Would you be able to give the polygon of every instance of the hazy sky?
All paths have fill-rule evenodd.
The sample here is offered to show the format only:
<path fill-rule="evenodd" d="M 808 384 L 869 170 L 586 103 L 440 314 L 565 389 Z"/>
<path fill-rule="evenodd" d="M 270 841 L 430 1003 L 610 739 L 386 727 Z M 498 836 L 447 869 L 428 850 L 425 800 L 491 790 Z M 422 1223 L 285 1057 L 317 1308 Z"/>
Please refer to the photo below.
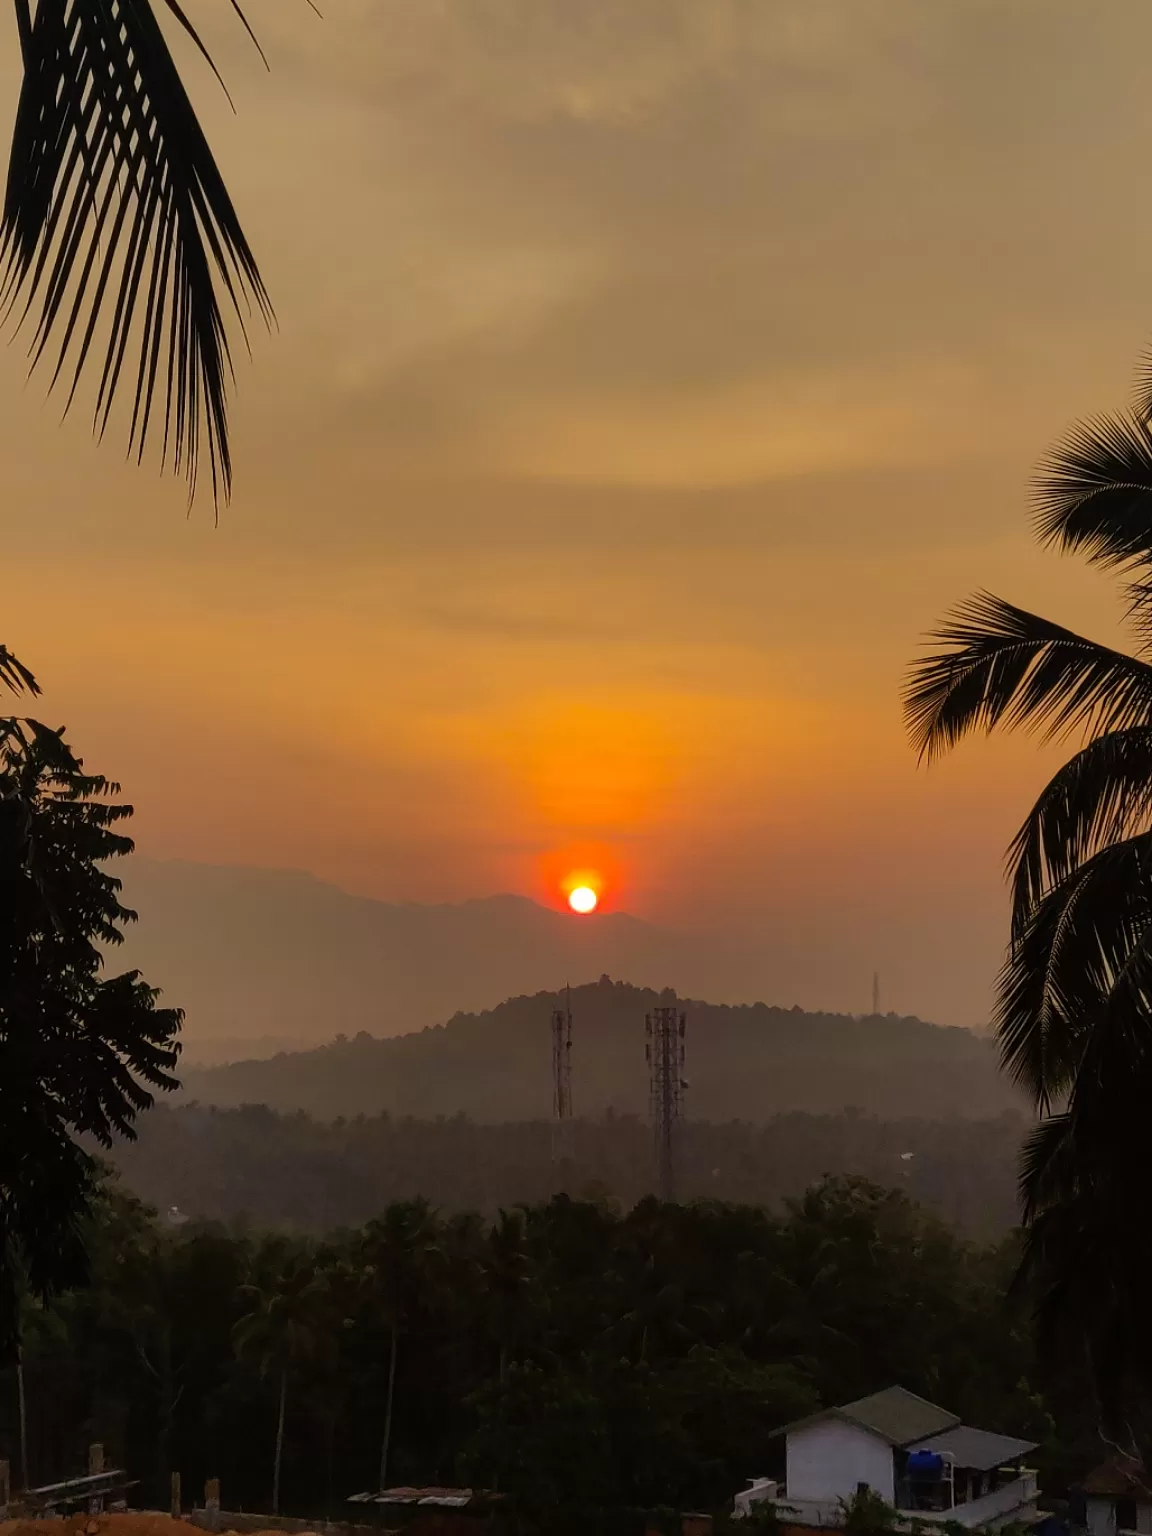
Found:
<path fill-rule="evenodd" d="M 1027 477 L 1046 445 L 1077 415 L 1122 403 L 1152 324 L 1152 201 L 1147 156 L 1152 7 L 1134 0 L 325 0 L 322 21 L 300 0 L 250 0 L 273 73 L 267 75 L 219 0 L 192 8 L 234 91 L 235 118 L 204 69 L 181 51 L 279 312 L 279 334 L 256 337 L 234 412 L 237 494 L 216 528 L 207 499 L 187 518 L 182 485 L 124 465 L 119 441 L 93 446 L 82 412 L 63 426 L 12 346 L 0 366 L 5 575 L 0 635 L 42 675 L 47 718 L 67 722 L 91 765 L 121 779 L 137 807 L 138 844 L 155 856 L 308 868 L 357 892 L 425 901 L 513 890 L 552 900 L 558 872 L 589 857 L 613 871 L 613 904 L 685 928 L 794 943 L 811 979 L 801 1000 L 863 1009 L 879 966 L 887 1005 L 958 1023 L 982 1017 L 1004 930 L 1002 851 L 1053 758 L 1030 745 L 973 744 L 930 774 L 918 769 L 902 735 L 897 694 L 921 633 L 978 585 L 1110 639 L 1118 609 L 1110 584 L 1034 547 L 1027 532 Z M 10 25 L 0 57 L 0 115 L 13 113 L 17 45 Z"/>

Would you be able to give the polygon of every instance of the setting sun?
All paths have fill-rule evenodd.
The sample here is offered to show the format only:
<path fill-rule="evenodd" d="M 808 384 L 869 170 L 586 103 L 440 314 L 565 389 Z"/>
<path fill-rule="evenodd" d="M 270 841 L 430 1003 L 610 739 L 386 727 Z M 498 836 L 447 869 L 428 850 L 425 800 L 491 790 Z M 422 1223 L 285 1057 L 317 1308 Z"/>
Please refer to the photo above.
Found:
<path fill-rule="evenodd" d="M 569 894 L 568 903 L 573 911 L 583 915 L 594 911 L 598 903 L 597 893 L 590 886 L 583 885 L 575 887 Z"/>

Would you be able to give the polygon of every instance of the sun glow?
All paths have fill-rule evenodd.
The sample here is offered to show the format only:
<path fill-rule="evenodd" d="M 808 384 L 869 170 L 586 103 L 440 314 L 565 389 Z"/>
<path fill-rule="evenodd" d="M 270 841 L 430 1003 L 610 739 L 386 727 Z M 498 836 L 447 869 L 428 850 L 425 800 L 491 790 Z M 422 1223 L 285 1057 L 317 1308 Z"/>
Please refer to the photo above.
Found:
<path fill-rule="evenodd" d="M 605 845 L 586 843 L 570 843 L 546 852 L 539 859 L 534 885 L 538 894 L 536 899 L 551 908 L 584 916 L 609 910 L 617 911 L 622 883 L 620 862 L 613 849 Z"/>

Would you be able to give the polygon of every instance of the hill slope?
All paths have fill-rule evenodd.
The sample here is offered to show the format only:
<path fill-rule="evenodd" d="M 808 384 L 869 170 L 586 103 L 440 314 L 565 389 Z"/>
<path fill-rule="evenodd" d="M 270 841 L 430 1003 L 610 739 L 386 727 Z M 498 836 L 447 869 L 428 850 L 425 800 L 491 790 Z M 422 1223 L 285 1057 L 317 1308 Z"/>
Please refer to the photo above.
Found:
<path fill-rule="evenodd" d="M 971 1032 L 893 1016 L 863 1019 L 754 1005 L 736 1007 L 688 1001 L 688 1114 L 697 1120 L 762 1119 L 786 1109 L 827 1115 L 850 1105 L 881 1117 L 986 1117 L 1020 1106 L 1020 1099 L 998 1072 L 994 1048 Z M 445 1025 L 385 1040 L 363 1035 L 311 1050 L 184 1073 L 186 1097 L 223 1106 L 260 1102 L 278 1110 L 304 1109 L 322 1118 L 388 1112 L 427 1117 L 465 1113 L 482 1122 L 546 1118 L 550 1108 L 550 1013 L 558 994 L 544 992 L 512 999 L 485 1013 L 457 1015 Z M 647 1113 L 647 1077 L 644 1050 L 644 1016 L 670 995 L 604 979 L 572 990 L 574 1099 L 577 1114 Z"/>
<path fill-rule="evenodd" d="M 189 1060 L 226 1060 L 321 1043 L 338 1032 L 392 1035 L 441 1022 L 463 1007 L 490 1007 L 516 992 L 592 980 L 604 972 L 732 1001 L 764 993 L 774 962 L 707 940 L 676 934 L 618 912 L 578 919 L 511 895 L 447 905 L 393 904 L 352 895 L 303 872 L 221 867 L 134 857 L 124 869 L 125 899 L 141 913 L 115 957 L 116 967 L 138 966 L 169 1002 L 186 1009 L 185 1049 Z"/>

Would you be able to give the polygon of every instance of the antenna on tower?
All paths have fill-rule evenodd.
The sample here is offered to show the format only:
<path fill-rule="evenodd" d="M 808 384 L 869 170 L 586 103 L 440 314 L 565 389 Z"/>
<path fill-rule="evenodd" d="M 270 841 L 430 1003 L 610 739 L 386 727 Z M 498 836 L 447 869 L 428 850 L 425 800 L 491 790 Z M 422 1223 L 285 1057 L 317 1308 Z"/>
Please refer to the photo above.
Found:
<path fill-rule="evenodd" d="M 879 1016 L 880 1012 L 880 982 L 878 971 L 873 973 L 872 996 L 872 1012 L 873 1016 Z"/>
<path fill-rule="evenodd" d="M 554 1165 L 572 1162 L 574 1153 L 573 1135 L 571 1073 L 572 1017 L 570 1002 L 570 986 L 566 985 L 564 1006 L 554 1009 L 551 1017 L 552 1039 L 553 1095 L 552 1159 Z"/>
<path fill-rule="evenodd" d="M 675 1198 L 677 1140 L 684 1092 L 688 1085 L 684 1077 L 686 1016 L 672 1007 L 659 1007 L 646 1017 L 646 1059 L 649 1065 L 650 1083 L 650 1119 L 653 1132 L 658 1188 L 661 1199 L 672 1202 Z"/>

